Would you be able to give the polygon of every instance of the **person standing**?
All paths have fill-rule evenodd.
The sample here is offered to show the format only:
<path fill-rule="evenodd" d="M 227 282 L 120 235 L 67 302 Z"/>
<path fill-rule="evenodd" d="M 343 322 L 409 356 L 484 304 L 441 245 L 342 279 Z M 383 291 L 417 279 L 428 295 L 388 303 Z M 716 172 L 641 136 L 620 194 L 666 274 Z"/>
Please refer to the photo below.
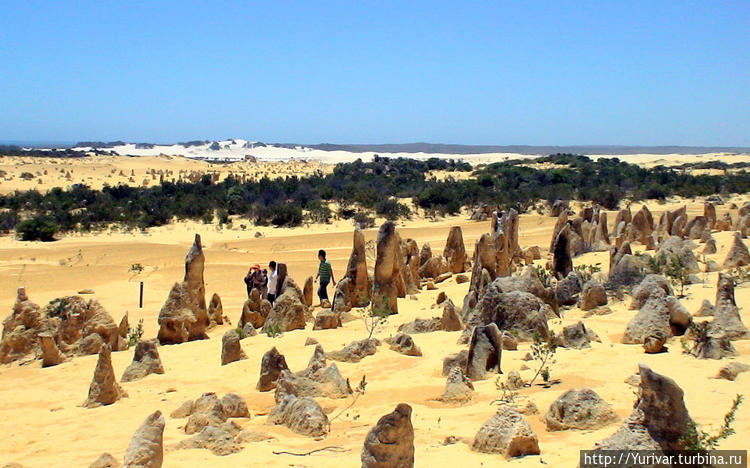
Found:
<path fill-rule="evenodd" d="M 268 286 L 267 300 L 273 305 L 274 302 L 277 296 L 277 283 L 278 275 L 276 267 L 276 262 L 272 260 L 269 263 Z"/>
<path fill-rule="evenodd" d="M 318 296 L 322 304 L 323 300 L 328 301 L 327 287 L 330 281 L 334 287 L 336 283 L 334 277 L 331 264 L 326 259 L 326 251 L 322 249 L 318 251 L 319 266 L 318 273 L 316 276 L 316 281 L 320 281 L 318 292 Z"/>

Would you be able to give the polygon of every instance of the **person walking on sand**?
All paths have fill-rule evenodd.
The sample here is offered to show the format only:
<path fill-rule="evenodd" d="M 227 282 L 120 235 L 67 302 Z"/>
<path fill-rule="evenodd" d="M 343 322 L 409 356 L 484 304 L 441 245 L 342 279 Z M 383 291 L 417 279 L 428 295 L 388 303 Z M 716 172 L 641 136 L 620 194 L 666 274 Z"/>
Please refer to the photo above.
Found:
<path fill-rule="evenodd" d="M 321 280 L 318 290 L 318 296 L 322 305 L 323 301 L 329 301 L 327 291 L 327 287 L 330 281 L 334 287 L 336 284 L 333 273 L 331 264 L 326 259 L 326 252 L 322 248 L 318 253 L 318 258 L 320 262 L 318 272 L 316 276 L 315 281 Z"/>
<path fill-rule="evenodd" d="M 277 296 L 277 285 L 278 275 L 276 267 L 276 262 L 272 260 L 269 263 L 268 286 L 267 299 L 272 306 Z"/>

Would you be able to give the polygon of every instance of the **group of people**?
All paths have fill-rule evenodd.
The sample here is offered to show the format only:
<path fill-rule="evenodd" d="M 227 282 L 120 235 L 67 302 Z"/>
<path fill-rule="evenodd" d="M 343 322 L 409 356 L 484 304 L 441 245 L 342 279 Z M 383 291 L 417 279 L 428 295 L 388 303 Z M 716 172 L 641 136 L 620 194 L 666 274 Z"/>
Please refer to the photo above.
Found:
<path fill-rule="evenodd" d="M 247 289 L 248 298 L 253 289 L 257 289 L 262 299 L 268 300 L 272 305 L 279 293 L 278 289 L 278 278 L 277 265 L 275 261 L 270 261 L 267 269 L 261 269 L 260 265 L 256 264 L 251 267 L 244 279 Z M 317 293 L 322 305 L 324 300 L 329 302 L 327 290 L 328 284 L 336 285 L 333 272 L 331 265 L 326 258 L 326 251 L 321 249 L 318 253 L 319 267 L 314 282 L 320 282 Z"/>
<path fill-rule="evenodd" d="M 244 279 L 247 289 L 248 298 L 253 289 L 257 289 L 262 299 L 266 299 L 273 305 L 277 295 L 278 273 L 276 269 L 277 265 L 275 261 L 270 261 L 267 269 L 261 269 L 260 265 L 256 264 L 251 267 Z"/>

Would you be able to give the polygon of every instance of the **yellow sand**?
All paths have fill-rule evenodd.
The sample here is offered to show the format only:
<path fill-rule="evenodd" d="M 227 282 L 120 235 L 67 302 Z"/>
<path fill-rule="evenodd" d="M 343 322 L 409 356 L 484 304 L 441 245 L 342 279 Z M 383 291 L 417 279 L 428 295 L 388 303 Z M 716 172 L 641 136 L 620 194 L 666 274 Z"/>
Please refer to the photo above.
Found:
<path fill-rule="evenodd" d="M 494 379 L 476 382 L 473 402 L 460 408 L 434 401 L 443 392 L 442 358 L 464 347 L 457 344 L 460 331 L 412 335 L 425 357 L 406 357 L 384 347 L 357 364 L 337 363 L 341 373 L 355 385 L 366 374 L 367 393 L 333 422 L 329 436 L 319 441 L 292 433 L 287 427 L 267 425 L 265 416 L 273 405 L 273 394 L 255 392 L 262 353 L 276 345 L 293 371 L 304 369 L 313 349 L 302 345 L 307 337 L 315 336 L 327 351 L 367 336 L 362 320 L 353 320 L 339 329 L 312 332 L 311 326 L 273 339 L 261 334 L 241 341 L 249 360 L 220 366 L 221 335 L 234 326 L 226 325 L 213 329 L 208 340 L 158 348 L 167 373 L 123 384 L 130 397 L 98 409 L 82 409 L 97 357 L 79 357 L 53 368 L 41 369 L 39 361 L 0 367 L 0 414 L 7 430 L 0 443 L 0 464 L 15 461 L 30 467 L 87 466 L 106 450 L 121 460 L 132 435 L 148 414 L 158 409 L 166 414 L 165 446 L 171 446 L 188 437 L 180 428 L 186 421 L 167 416 L 185 400 L 198 398 L 203 392 L 236 392 L 247 400 L 253 418 L 237 420 L 242 427 L 271 435 L 273 440 L 246 444 L 244 451 L 221 458 L 205 450 L 167 450 L 164 467 L 237 466 L 357 467 L 364 436 L 374 423 L 401 401 L 412 405 L 417 466 L 495 466 L 504 462 L 503 456 L 472 453 L 468 445 L 481 425 L 496 411 L 491 402 L 499 396 Z M 117 322 L 127 310 L 132 325 L 144 318 L 145 338 L 156 337 L 158 313 L 173 283 L 182 279 L 184 256 L 196 232 L 201 234 L 205 246 L 207 295 L 220 293 L 226 314 L 236 324 L 245 295 L 243 277 L 249 265 L 274 260 L 287 262 L 292 276 L 300 283 L 317 269 L 316 249 L 326 248 L 338 280 L 351 250 L 351 224 L 343 221 L 330 225 L 282 229 L 219 230 L 214 226 L 187 222 L 154 229 L 147 234 L 109 233 L 68 236 L 55 243 L 23 243 L 7 237 L 0 238 L 0 292 L 2 315 L 9 315 L 17 287 L 25 285 L 31 300 L 43 306 L 51 299 L 89 288 Z M 682 354 L 679 339 L 670 340 L 668 354 L 646 355 L 640 346 L 619 344 L 626 324 L 634 315 L 626 301 L 610 303 L 614 314 L 586 318 L 586 322 L 603 340 L 585 351 L 559 349 L 551 376 L 561 382 L 548 389 L 536 387 L 519 390 L 518 403 L 535 402 L 542 414 L 526 417 L 538 436 L 542 454 L 512 461 L 513 466 L 577 466 L 578 452 L 611 435 L 632 409 L 634 389 L 623 382 L 643 362 L 681 384 L 690 413 L 697 422 L 715 431 L 737 392 L 750 396 L 750 373 L 741 374 L 735 382 L 711 379 L 727 361 L 701 360 Z M 569 388 L 591 387 L 612 404 L 621 420 L 598 431 L 547 432 L 542 418 L 550 403 Z M 435 253 L 441 252 L 450 226 L 461 225 L 469 254 L 477 238 L 489 229 L 489 222 L 468 222 L 465 215 L 434 222 L 416 219 L 398 226 L 402 237 L 430 243 Z M 416 299 L 399 299 L 399 311 L 376 336 L 382 339 L 395 333 L 398 325 L 418 317 L 427 318 L 440 313 L 430 307 L 441 290 L 460 307 L 468 286 L 449 279 L 435 291 L 422 291 Z M 520 239 L 522 246 L 539 245 L 546 253 L 555 219 L 534 214 L 521 216 Z M 693 313 L 704 298 L 714 300 L 717 273 L 706 274 L 706 283 L 689 286 L 683 303 Z M 750 427 L 750 408 L 746 403 L 737 414 L 736 434 L 720 445 L 727 449 L 745 449 Z M 502 367 L 505 374 L 522 366 L 530 344 L 521 344 L 518 351 L 503 352 Z M 342 446 L 346 453 L 323 452 L 305 457 L 274 455 L 273 451 L 305 452 L 327 446 Z M 350 403 L 350 399 L 317 399 L 331 418 Z M 581 319 L 584 313 L 575 307 L 550 325 L 556 331 Z M 118 378 L 132 359 L 132 350 L 111 355 Z M 590 253 L 575 259 L 576 264 L 608 264 L 608 253 Z M 716 233 L 719 253 L 709 257 L 723 262 L 731 233 Z M 745 283 L 735 290 L 740 307 L 750 305 L 750 290 Z M 735 342 L 740 361 L 750 363 L 750 341 Z M 138 283 L 142 279 L 145 285 L 144 308 L 138 309 Z M 656 217 L 664 209 L 680 206 L 676 203 L 651 205 Z M 702 213 L 702 201 L 688 203 L 691 215 Z M 136 262 L 145 268 L 138 278 L 128 272 Z M 367 241 L 375 240 L 376 229 L 365 231 Z M 443 445 L 448 436 L 458 437 L 458 443 Z M 256 230 L 265 233 L 265 238 L 254 238 Z M 532 371 L 524 370 L 522 376 L 530 379 Z M 747 325 L 750 320 L 745 308 L 743 318 Z"/>

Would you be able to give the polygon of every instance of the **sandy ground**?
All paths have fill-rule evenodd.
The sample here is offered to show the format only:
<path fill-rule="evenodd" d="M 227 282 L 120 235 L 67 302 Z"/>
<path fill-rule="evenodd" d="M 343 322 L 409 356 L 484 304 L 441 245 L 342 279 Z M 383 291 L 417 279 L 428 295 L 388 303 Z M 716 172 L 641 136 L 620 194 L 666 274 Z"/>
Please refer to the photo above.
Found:
<path fill-rule="evenodd" d="M 327 351 L 367 336 L 362 320 L 352 320 L 337 330 L 311 331 L 311 326 L 273 338 L 261 334 L 241 341 L 249 359 L 220 366 L 221 335 L 233 326 L 226 325 L 213 329 L 208 340 L 158 348 L 167 373 L 123 385 L 130 397 L 98 409 L 82 409 L 97 357 L 79 357 L 58 366 L 42 369 L 39 362 L 0 367 L 0 415 L 9 429 L 0 442 L 0 464 L 15 461 L 29 467 L 86 466 L 105 450 L 121 460 L 132 434 L 148 414 L 158 409 L 168 415 L 185 400 L 198 398 L 203 392 L 236 392 L 247 400 L 253 418 L 237 420 L 241 426 L 273 436 L 270 441 L 250 443 L 238 454 L 218 458 L 206 450 L 167 450 L 164 467 L 234 466 L 357 467 L 364 436 L 373 424 L 402 401 L 412 405 L 417 466 L 496 466 L 504 462 L 502 456 L 474 453 L 467 446 L 481 425 L 494 414 L 495 378 L 477 382 L 473 402 L 457 408 L 437 401 L 446 383 L 441 374 L 442 358 L 463 348 L 456 343 L 461 332 L 438 332 L 413 336 L 425 357 L 406 357 L 383 347 L 357 364 L 336 363 L 343 375 L 356 384 L 364 374 L 369 382 L 366 394 L 332 423 L 331 433 L 321 441 L 294 434 L 284 426 L 266 425 L 266 415 L 273 405 L 273 394 L 255 391 L 262 353 L 276 345 L 294 372 L 305 367 L 313 349 L 302 345 L 308 336 L 316 337 Z M 154 229 L 147 234 L 111 232 L 66 237 L 55 243 L 23 243 L 7 237 L 0 238 L 0 307 L 10 314 L 17 286 L 25 285 L 32 301 L 41 304 L 88 287 L 117 322 L 127 311 L 131 325 L 144 318 L 145 339 L 156 336 L 158 313 L 173 283 L 182 279 L 184 257 L 195 233 L 200 233 L 206 249 L 206 294 L 220 293 L 226 315 L 236 324 L 246 294 L 242 278 L 250 264 L 274 260 L 287 262 L 291 275 L 300 283 L 317 269 L 316 249 L 327 249 L 337 278 L 344 269 L 351 249 L 351 224 L 340 222 L 330 225 L 282 229 L 260 228 L 266 237 L 254 238 L 255 230 L 223 230 L 197 223 L 182 223 Z M 699 360 L 683 354 L 678 339 L 670 340 L 668 353 L 646 356 L 640 346 L 619 344 L 623 331 L 635 312 L 627 309 L 628 299 L 612 303 L 613 314 L 588 318 L 586 322 L 603 340 L 585 351 L 559 349 L 551 377 L 561 382 L 547 389 L 536 387 L 519 390 L 518 404 L 533 401 L 543 414 L 526 417 L 540 439 L 541 455 L 512 460 L 512 466 L 576 467 L 579 451 L 612 434 L 632 409 L 634 389 L 623 382 L 643 362 L 681 384 L 690 413 L 697 422 L 715 431 L 737 392 L 750 396 L 750 373 L 741 374 L 735 382 L 711 379 L 727 361 Z M 568 389 L 591 387 L 614 406 L 620 420 L 598 431 L 547 432 L 542 418 L 551 402 Z M 450 226 L 460 225 L 470 254 L 476 239 L 489 229 L 489 222 L 469 222 L 462 216 L 434 222 L 417 220 L 401 223 L 398 232 L 441 253 Z M 382 339 L 393 334 L 401 323 L 438 314 L 431 306 L 441 290 L 459 306 L 469 286 L 449 279 L 436 291 L 422 291 L 415 299 L 399 299 L 399 311 L 376 336 Z M 521 216 L 520 239 L 522 246 L 548 246 L 555 219 L 534 214 Z M 694 313 L 704 298 L 714 300 L 717 273 L 710 273 L 703 284 L 689 286 L 683 303 Z M 750 425 L 750 406 L 744 405 L 737 414 L 736 434 L 721 444 L 722 449 L 746 449 Z M 503 353 L 502 367 L 505 374 L 526 364 L 521 358 L 529 349 L 528 343 Z M 180 428 L 186 420 L 167 418 L 164 445 L 168 447 L 188 437 Z M 556 331 L 583 318 L 583 312 L 574 307 L 550 325 Z M 750 288 L 746 283 L 736 289 L 737 303 L 744 307 L 744 322 L 749 323 Z M 322 452 L 304 457 L 272 454 L 276 451 L 304 452 L 327 446 L 342 446 L 345 453 Z M 349 404 L 350 399 L 318 399 L 332 417 Z M 112 354 L 114 369 L 119 376 L 132 359 L 132 350 Z M 574 259 L 576 264 L 608 264 L 608 253 L 590 253 Z M 716 233 L 719 252 L 709 258 L 723 261 L 731 233 Z M 750 341 L 735 342 L 740 361 L 750 363 Z M 138 281 L 145 284 L 144 308 L 138 308 Z M 689 203 L 690 215 L 702 213 L 702 203 Z M 137 278 L 128 271 L 137 262 L 145 268 Z M 679 204 L 651 205 L 655 214 Z M 376 229 L 364 231 L 367 241 L 375 240 Z M 455 444 L 443 444 L 450 435 L 459 439 Z M 529 379 L 533 371 L 525 370 L 520 375 Z"/>

